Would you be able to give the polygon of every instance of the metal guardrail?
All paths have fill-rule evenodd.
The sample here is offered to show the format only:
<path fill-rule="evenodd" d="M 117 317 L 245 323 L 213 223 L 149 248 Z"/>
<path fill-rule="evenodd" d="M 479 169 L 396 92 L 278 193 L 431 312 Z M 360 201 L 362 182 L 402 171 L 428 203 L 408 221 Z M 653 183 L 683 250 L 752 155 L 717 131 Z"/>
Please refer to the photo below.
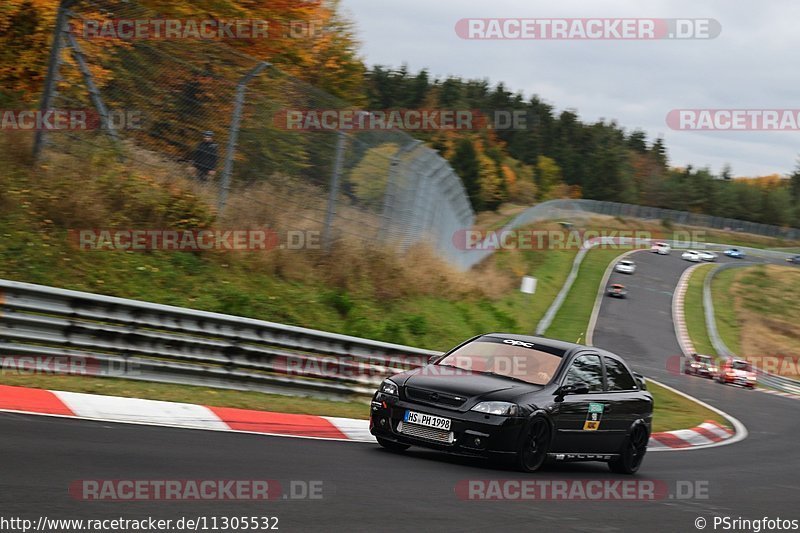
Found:
<path fill-rule="evenodd" d="M 727 346 L 719 333 L 717 326 L 711 289 L 713 278 L 722 271 L 730 269 L 757 265 L 757 263 L 747 262 L 727 263 L 716 266 L 705 278 L 703 289 L 703 298 L 706 327 L 711 343 L 718 355 L 725 357 L 738 357 Z M 800 394 L 800 381 L 795 380 L 767 372 L 755 367 L 760 383 L 775 389 L 795 394 Z"/>
<path fill-rule="evenodd" d="M 0 368 L 35 371 L 31 364 L 46 372 L 79 373 L 132 379 L 321 397 L 340 400 L 371 393 L 386 375 L 426 364 L 429 357 L 439 352 L 252 319 L 11 281 L 0 280 Z"/>

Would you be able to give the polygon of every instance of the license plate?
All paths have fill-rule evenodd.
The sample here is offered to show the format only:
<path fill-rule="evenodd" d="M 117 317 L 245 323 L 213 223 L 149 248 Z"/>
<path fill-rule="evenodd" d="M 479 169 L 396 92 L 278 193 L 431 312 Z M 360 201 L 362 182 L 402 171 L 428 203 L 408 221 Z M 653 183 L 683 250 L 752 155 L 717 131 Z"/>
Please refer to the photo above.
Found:
<path fill-rule="evenodd" d="M 446 418 L 421 413 L 407 410 L 404 419 L 405 422 L 444 430 L 450 430 L 451 424 L 451 420 Z"/>

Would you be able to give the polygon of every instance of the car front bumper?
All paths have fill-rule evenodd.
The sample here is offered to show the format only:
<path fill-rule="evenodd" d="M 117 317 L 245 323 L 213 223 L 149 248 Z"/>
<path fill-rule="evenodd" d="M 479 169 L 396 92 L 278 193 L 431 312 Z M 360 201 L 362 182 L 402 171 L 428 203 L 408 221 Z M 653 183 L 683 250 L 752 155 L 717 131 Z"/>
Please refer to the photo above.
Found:
<path fill-rule="evenodd" d="M 370 431 L 374 436 L 395 442 L 428 448 L 456 454 L 488 457 L 495 456 L 508 456 L 517 452 L 526 423 L 526 418 L 494 415 L 470 411 L 462 412 L 404 400 L 377 392 L 371 404 L 370 421 Z M 407 410 L 451 419 L 450 431 L 437 430 L 403 422 Z"/>

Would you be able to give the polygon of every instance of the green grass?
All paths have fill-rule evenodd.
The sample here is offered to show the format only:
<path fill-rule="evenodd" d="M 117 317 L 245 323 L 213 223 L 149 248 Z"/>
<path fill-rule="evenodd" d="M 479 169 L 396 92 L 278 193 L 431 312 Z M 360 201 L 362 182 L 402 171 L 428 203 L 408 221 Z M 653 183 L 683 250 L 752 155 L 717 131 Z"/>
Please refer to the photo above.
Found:
<path fill-rule="evenodd" d="M 695 402 L 674 393 L 648 380 L 647 386 L 654 399 L 653 432 L 659 432 L 685 428 L 692 428 L 708 420 L 713 420 L 723 425 L 729 425 L 725 418 Z"/>
<path fill-rule="evenodd" d="M 736 278 L 738 269 L 730 269 L 721 272 L 715 276 L 712 282 L 712 297 L 717 328 L 720 336 L 728 348 L 734 353 L 741 354 L 741 326 L 736 315 L 735 307 L 731 301 L 732 295 L 732 286 Z"/>
<path fill-rule="evenodd" d="M 570 342 L 585 341 L 586 333 L 600 283 L 610 262 L 625 251 L 610 249 L 594 249 L 589 251 L 581 264 L 577 278 L 563 304 L 546 333 L 547 337 L 565 340 Z"/>
<path fill-rule="evenodd" d="M 697 353 L 705 354 L 713 356 L 717 355 L 710 340 L 706 326 L 705 320 L 703 300 L 703 287 L 705 279 L 713 267 L 713 265 L 703 265 L 695 270 L 692 275 L 689 282 L 684 302 L 684 315 L 689 335 Z"/>

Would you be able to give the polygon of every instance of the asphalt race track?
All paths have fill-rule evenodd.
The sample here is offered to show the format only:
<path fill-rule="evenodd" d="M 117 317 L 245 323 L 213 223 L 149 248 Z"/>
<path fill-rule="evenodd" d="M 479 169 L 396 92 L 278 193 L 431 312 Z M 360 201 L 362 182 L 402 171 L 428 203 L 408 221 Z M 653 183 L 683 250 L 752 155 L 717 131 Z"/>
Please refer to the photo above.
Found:
<path fill-rule="evenodd" d="M 633 256 L 639 266 L 636 275 L 622 277 L 630 292 L 627 300 L 604 299 L 593 342 L 625 356 L 638 371 L 695 396 L 735 416 L 747 426 L 750 434 L 744 442 L 702 450 L 649 453 L 637 478 L 659 480 L 674 490 L 681 482 L 698 482 L 708 489 L 708 499 L 666 498 L 654 501 L 462 501 L 454 491 L 458 482 L 469 479 L 631 479 L 611 473 L 603 463 L 555 465 L 531 477 L 485 462 L 444 456 L 433 452 L 413 449 L 403 455 L 391 454 L 374 445 L 78 421 L 49 417 L 0 413 L 0 515 L 36 518 L 45 513 L 50 518 L 169 518 L 209 516 L 278 516 L 280 530 L 373 531 L 416 529 L 426 531 L 695 531 L 695 518 L 706 517 L 711 531 L 713 516 L 798 519 L 800 514 L 797 504 L 800 485 L 798 401 L 676 374 L 677 363 L 669 363 L 679 352 L 671 317 L 672 292 L 682 271 L 690 265 L 675 252 L 669 257 L 643 252 Z M 290 481 L 323 481 L 322 499 L 261 502 L 87 502 L 74 499 L 67 493 L 70 483 L 83 479 L 276 479 L 286 487 Z"/>

